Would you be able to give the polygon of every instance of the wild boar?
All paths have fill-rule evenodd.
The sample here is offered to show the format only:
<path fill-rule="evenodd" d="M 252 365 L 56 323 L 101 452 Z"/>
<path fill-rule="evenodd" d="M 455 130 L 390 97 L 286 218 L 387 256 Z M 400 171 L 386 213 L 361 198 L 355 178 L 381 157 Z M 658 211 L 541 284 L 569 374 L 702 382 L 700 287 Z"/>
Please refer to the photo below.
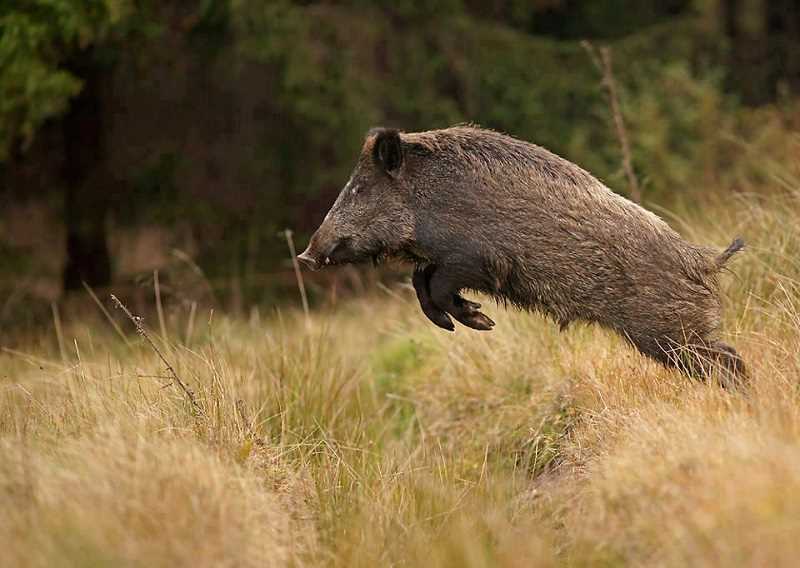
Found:
<path fill-rule="evenodd" d="M 619 333 L 643 354 L 692 376 L 708 377 L 715 368 L 731 379 L 745 376 L 744 362 L 733 348 L 718 340 L 721 310 L 717 277 L 731 256 L 744 247 L 738 238 L 722 253 L 687 242 L 658 216 L 617 194 L 580 167 L 536 145 L 490 130 L 470 125 L 417 133 L 377 127 L 368 133 L 352 175 L 299 259 L 312 268 L 398 256 L 416 265 L 412 279 L 423 313 L 439 327 L 453 331 L 452 318 L 471 329 L 490 330 L 495 323 L 480 311 L 480 305 L 460 296 L 465 289 L 484 293 L 503 303 L 542 313 L 565 328 L 573 321 L 595 322 Z"/>

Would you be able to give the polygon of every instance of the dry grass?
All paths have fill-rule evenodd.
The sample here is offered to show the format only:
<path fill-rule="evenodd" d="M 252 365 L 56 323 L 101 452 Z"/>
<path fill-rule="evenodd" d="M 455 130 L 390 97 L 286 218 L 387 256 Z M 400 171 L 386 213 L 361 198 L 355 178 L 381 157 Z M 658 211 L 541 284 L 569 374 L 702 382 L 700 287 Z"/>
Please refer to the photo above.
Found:
<path fill-rule="evenodd" d="M 734 234 L 743 234 L 751 245 L 726 280 L 728 336 L 749 362 L 753 380 L 747 392 L 729 392 L 685 379 L 638 356 L 614 335 L 590 326 L 576 326 L 564 333 L 536 316 L 493 310 L 499 325 L 492 333 L 441 333 L 423 319 L 409 290 L 400 289 L 312 314 L 309 326 L 300 311 L 275 316 L 262 325 L 216 316 L 210 326 L 198 311 L 193 341 L 181 341 L 186 318 L 159 347 L 178 375 L 193 389 L 202 411 L 198 413 L 169 377 L 161 361 L 126 321 L 127 343 L 108 325 L 64 317 L 60 350 L 54 336 L 32 339 L 27 349 L 0 352 L 0 544 L 5 564 L 19 566 L 86 565 L 194 566 L 305 565 L 358 566 L 529 566 L 533 565 L 794 566 L 800 546 L 800 193 L 767 198 L 750 196 L 706 204 L 700 212 L 679 214 L 674 223 L 694 240 L 725 246 Z"/>

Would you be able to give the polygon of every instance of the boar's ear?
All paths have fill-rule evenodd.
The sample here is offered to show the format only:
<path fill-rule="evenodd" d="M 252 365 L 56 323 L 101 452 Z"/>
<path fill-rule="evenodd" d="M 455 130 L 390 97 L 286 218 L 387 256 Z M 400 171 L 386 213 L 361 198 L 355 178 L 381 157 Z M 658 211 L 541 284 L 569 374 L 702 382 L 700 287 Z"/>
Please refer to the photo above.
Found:
<path fill-rule="evenodd" d="M 393 177 L 397 176 L 403 164 L 404 159 L 402 142 L 398 130 L 382 128 L 384 129 L 377 129 L 377 135 L 374 143 L 373 154 L 374 159 L 377 165 L 389 175 Z"/>

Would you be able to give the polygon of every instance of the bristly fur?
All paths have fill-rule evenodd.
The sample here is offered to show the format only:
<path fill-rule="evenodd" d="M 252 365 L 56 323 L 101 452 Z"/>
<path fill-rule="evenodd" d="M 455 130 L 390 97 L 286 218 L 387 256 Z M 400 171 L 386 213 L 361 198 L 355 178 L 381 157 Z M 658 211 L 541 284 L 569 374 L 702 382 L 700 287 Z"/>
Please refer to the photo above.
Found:
<path fill-rule="evenodd" d="M 493 131 L 470 125 L 417 133 L 399 133 L 399 151 L 396 131 L 371 130 L 350 183 L 370 188 L 360 202 L 343 193 L 309 247 L 333 249 L 331 243 L 347 241 L 350 247 L 374 254 L 376 245 L 417 263 L 414 281 L 424 313 L 439 326 L 452 330 L 451 316 L 473 329 L 490 329 L 494 323 L 458 293 L 465 289 L 481 291 L 506 304 L 548 315 L 564 329 L 575 320 L 594 322 L 617 331 L 644 354 L 691 374 L 707 375 L 710 365 L 685 363 L 687 350 L 713 358 L 718 368 L 742 375 L 745 367 L 734 350 L 718 341 L 721 308 L 718 291 L 718 274 L 732 256 L 745 245 L 738 238 L 722 253 L 687 242 L 658 216 L 617 194 L 580 167 L 536 145 Z M 391 160 L 373 160 L 376 144 L 394 143 L 385 153 Z M 351 261 L 363 255 L 336 248 Z M 380 171 L 389 163 L 393 171 Z"/>

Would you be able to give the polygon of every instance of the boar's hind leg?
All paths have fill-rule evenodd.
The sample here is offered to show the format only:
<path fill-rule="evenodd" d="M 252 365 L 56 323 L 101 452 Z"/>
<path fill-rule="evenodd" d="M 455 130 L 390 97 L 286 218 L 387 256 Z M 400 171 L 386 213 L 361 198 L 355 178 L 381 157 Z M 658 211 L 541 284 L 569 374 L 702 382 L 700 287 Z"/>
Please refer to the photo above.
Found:
<path fill-rule="evenodd" d="M 480 304 L 462 298 L 458 292 L 464 286 L 458 283 L 458 279 L 455 272 L 450 272 L 446 269 L 439 267 L 434 269 L 433 273 L 430 277 L 428 286 L 433 303 L 440 309 L 448 313 L 465 326 L 478 330 L 490 330 L 495 325 L 494 321 L 479 311 Z"/>
<path fill-rule="evenodd" d="M 717 341 L 709 341 L 696 338 L 681 345 L 666 339 L 662 341 L 658 341 L 648 336 L 633 336 L 626 334 L 627 339 L 636 346 L 638 350 L 667 366 L 675 368 L 690 377 L 702 380 L 707 380 L 715 376 L 724 388 L 736 388 L 746 383 L 748 375 L 744 361 L 735 349 L 724 343 Z"/>
<path fill-rule="evenodd" d="M 715 375 L 722 387 L 729 388 L 735 388 L 743 386 L 748 381 L 748 374 L 744 361 L 734 348 L 720 341 L 713 341 L 700 343 L 689 348 L 689 356 L 683 358 L 682 365 L 684 372 L 701 379 L 708 379 Z"/>
<path fill-rule="evenodd" d="M 423 270 L 417 269 L 415 270 L 412 277 L 412 283 L 417 295 L 420 306 L 424 314 L 435 324 L 440 327 L 449 331 L 454 331 L 454 325 L 449 317 L 445 312 L 435 305 L 431 297 L 429 286 L 430 277 L 435 269 L 435 265 L 430 265 Z"/>

